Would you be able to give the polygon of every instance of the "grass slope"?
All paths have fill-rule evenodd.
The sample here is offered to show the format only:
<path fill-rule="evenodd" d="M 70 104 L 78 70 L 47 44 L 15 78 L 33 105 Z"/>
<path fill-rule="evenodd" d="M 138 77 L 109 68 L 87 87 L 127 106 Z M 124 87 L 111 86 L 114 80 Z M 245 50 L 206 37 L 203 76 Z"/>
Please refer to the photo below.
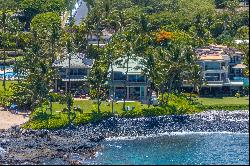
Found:
<path fill-rule="evenodd" d="M 233 97 L 224 97 L 222 98 L 197 98 L 200 103 L 206 106 L 217 105 L 242 105 L 249 104 L 249 97 L 239 97 L 241 98 Z"/>

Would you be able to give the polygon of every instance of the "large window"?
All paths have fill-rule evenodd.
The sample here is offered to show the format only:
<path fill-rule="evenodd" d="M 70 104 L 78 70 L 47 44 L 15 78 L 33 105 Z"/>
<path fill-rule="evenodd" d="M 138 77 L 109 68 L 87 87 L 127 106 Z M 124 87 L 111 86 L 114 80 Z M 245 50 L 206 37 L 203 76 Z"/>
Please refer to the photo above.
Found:
<path fill-rule="evenodd" d="M 128 77 L 128 81 L 131 82 L 137 82 L 137 76 L 135 75 L 129 75 Z"/>
<path fill-rule="evenodd" d="M 116 81 L 121 80 L 125 80 L 125 75 L 120 72 L 114 72 L 114 80 L 118 80 Z"/>
<path fill-rule="evenodd" d="M 145 77 L 141 75 L 129 75 L 128 77 L 128 81 L 131 82 L 145 82 Z"/>
<path fill-rule="evenodd" d="M 78 75 L 78 70 L 76 69 L 70 69 L 70 75 Z"/>
<path fill-rule="evenodd" d="M 205 70 L 220 70 L 221 68 L 221 64 L 218 62 L 206 62 L 205 65 Z"/>
<path fill-rule="evenodd" d="M 87 69 L 78 69 L 78 75 L 82 75 L 86 76 L 87 74 Z"/>
<path fill-rule="evenodd" d="M 70 75 L 73 76 L 86 76 L 87 74 L 87 69 L 70 69 Z"/>
<path fill-rule="evenodd" d="M 220 81 L 220 74 L 218 73 L 207 73 L 205 76 L 206 80 L 209 81 Z"/>
<path fill-rule="evenodd" d="M 145 76 L 138 75 L 137 78 L 137 82 L 145 82 Z"/>
<path fill-rule="evenodd" d="M 129 90 L 129 98 L 133 100 L 140 100 L 140 87 L 130 87 Z"/>
<path fill-rule="evenodd" d="M 121 99 L 125 98 L 123 97 L 127 95 L 126 92 L 126 88 L 122 87 L 116 87 L 115 92 L 115 98 L 116 100 Z"/>

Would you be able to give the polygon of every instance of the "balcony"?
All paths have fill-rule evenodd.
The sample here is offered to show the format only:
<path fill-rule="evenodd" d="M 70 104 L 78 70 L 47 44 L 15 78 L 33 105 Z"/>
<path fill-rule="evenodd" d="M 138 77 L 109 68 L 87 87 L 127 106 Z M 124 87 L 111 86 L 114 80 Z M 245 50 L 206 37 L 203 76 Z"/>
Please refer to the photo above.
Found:
<path fill-rule="evenodd" d="M 143 79 L 128 79 L 128 82 L 131 83 L 144 83 L 147 82 Z"/>
<path fill-rule="evenodd" d="M 70 78 L 71 81 L 87 81 L 87 76 L 85 75 L 71 75 Z M 61 75 L 62 81 L 68 81 L 69 80 L 69 76 L 64 76 L 66 75 L 62 76 Z"/>
<path fill-rule="evenodd" d="M 249 86 L 249 78 L 243 77 L 233 77 L 233 80 L 229 80 L 233 83 L 237 83 L 245 85 L 245 86 Z"/>
<path fill-rule="evenodd" d="M 218 70 L 216 71 L 226 70 L 226 67 L 224 66 L 220 67 L 205 67 L 205 71 L 215 71 Z"/>
<path fill-rule="evenodd" d="M 223 81 L 207 81 L 207 84 L 223 84 L 225 82 Z"/>
<path fill-rule="evenodd" d="M 222 87 L 224 82 L 225 81 L 206 81 L 206 84 L 205 82 L 204 86 L 213 87 Z"/>
<path fill-rule="evenodd" d="M 128 75 L 127 82 L 130 83 L 146 83 L 146 79 L 145 76 L 137 75 Z M 121 74 L 116 74 L 115 72 L 114 78 L 114 82 L 122 82 L 124 83 L 126 79 L 126 76 Z"/>

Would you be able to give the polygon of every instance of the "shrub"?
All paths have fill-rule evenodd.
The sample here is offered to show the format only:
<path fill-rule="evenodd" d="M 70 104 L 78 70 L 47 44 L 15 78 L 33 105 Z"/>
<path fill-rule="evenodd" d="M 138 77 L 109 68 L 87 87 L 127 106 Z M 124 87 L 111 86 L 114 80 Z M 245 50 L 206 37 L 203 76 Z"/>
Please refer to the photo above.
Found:
<path fill-rule="evenodd" d="M 109 118 L 113 116 L 114 115 L 110 112 L 103 112 L 99 113 L 95 111 L 92 111 L 91 118 L 91 122 L 96 122 Z"/>
<path fill-rule="evenodd" d="M 129 111 L 123 111 L 120 116 L 122 117 L 131 118 L 141 117 L 142 115 L 141 111 L 137 110 L 131 110 Z"/>
<path fill-rule="evenodd" d="M 36 113 L 28 122 L 23 125 L 24 128 L 41 129 L 56 129 L 63 128 L 69 125 L 68 124 L 67 116 L 63 115 L 59 116 L 60 115 L 54 115 L 52 116 L 48 114 L 39 112 L 40 113 Z"/>
<path fill-rule="evenodd" d="M 152 108 L 148 108 L 142 109 L 142 112 L 143 116 L 148 117 L 156 116 L 167 115 L 169 114 L 169 110 L 166 106 L 165 108 L 161 107 L 154 107 Z"/>
<path fill-rule="evenodd" d="M 243 105 L 217 105 L 203 106 L 203 110 L 249 110 L 249 105 L 247 104 Z"/>
<path fill-rule="evenodd" d="M 11 103 L 10 99 L 11 95 L 11 94 L 8 90 L 6 91 L 0 90 L 0 105 L 5 106 L 9 106 Z"/>
<path fill-rule="evenodd" d="M 241 95 L 238 91 L 235 95 L 235 97 L 239 98 Z"/>
<path fill-rule="evenodd" d="M 92 119 L 91 113 L 86 113 L 82 114 L 77 114 L 77 115 L 74 121 L 74 125 L 75 123 L 76 125 L 89 123 Z"/>
<path fill-rule="evenodd" d="M 62 98 L 62 96 L 60 94 L 56 93 L 52 93 L 50 94 L 52 98 L 52 102 L 59 102 Z"/>

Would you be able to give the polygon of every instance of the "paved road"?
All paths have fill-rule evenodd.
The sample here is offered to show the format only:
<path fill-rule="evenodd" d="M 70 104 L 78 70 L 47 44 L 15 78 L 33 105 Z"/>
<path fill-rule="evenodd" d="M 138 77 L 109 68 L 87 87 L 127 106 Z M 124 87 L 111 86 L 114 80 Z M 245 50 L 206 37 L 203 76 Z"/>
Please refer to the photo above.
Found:
<path fill-rule="evenodd" d="M 79 25 L 82 19 L 85 18 L 86 18 L 86 17 L 88 13 L 88 9 L 86 3 L 87 2 L 82 1 L 81 5 L 79 6 L 76 12 L 75 19 L 75 24 L 78 25 Z"/>

